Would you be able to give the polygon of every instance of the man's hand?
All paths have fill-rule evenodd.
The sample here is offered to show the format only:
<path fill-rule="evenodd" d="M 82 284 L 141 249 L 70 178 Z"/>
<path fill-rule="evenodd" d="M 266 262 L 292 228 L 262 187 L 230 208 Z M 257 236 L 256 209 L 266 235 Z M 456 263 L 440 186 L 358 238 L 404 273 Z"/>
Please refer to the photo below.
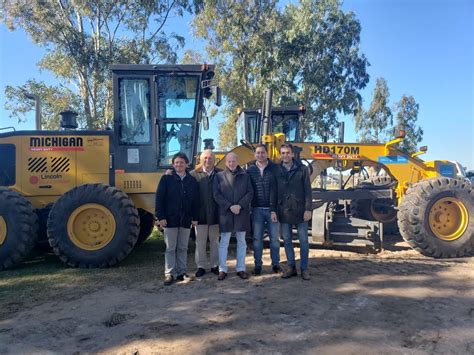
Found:
<path fill-rule="evenodd" d="M 278 220 L 276 212 L 271 212 L 271 221 L 275 223 L 279 221 Z"/>
<path fill-rule="evenodd" d="M 164 174 L 165 175 L 172 175 L 173 171 L 172 169 L 167 169 Z"/>
<path fill-rule="evenodd" d="M 312 216 L 312 212 L 310 211 L 306 211 L 305 210 L 304 215 L 303 217 L 305 222 L 310 220 Z"/>
<path fill-rule="evenodd" d="M 157 227 L 164 228 L 167 226 L 167 222 L 166 219 L 161 219 L 163 220 L 159 220 L 155 221 L 155 224 Z"/>
<path fill-rule="evenodd" d="M 241 206 L 237 204 L 238 205 L 232 205 L 230 208 L 231 212 L 236 215 L 240 214 Z"/>

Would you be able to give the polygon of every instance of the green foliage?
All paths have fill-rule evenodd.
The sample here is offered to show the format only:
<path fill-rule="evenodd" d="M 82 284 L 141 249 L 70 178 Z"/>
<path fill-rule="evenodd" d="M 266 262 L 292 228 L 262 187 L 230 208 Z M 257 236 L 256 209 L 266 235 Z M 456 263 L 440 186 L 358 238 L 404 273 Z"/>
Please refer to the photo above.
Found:
<path fill-rule="evenodd" d="M 273 88 L 274 101 L 279 105 L 304 104 L 307 109 L 305 126 L 306 134 L 333 135 L 339 113 L 354 113 L 359 105 L 361 98 L 358 92 L 368 81 L 366 70 L 368 63 L 364 55 L 359 54 L 360 25 L 353 13 L 344 13 L 340 8 L 340 3 L 335 0 L 305 1 L 279 9 L 275 0 L 249 0 L 233 1 L 209 0 L 200 2 L 199 12 L 193 22 L 196 36 L 207 41 L 207 54 L 216 63 L 226 100 L 224 110 L 228 123 L 221 125 L 220 142 L 221 149 L 229 148 L 235 143 L 235 132 L 228 129 L 235 120 L 238 108 L 260 107 L 265 88 Z"/>
<path fill-rule="evenodd" d="M 414 153 L 417 149 L 417 144 L 422 141 L 423 129 L 416 124 L 418 117 L 419 105 L 412 96 L 403 95 L 399 101 L 394 105 L 393 109 L 389 109 L 389 91 L 387 83 L 384 78 L 378 78 L 369 110 L 365 111 L 361 104 L 354 115 L 355 124 L 355 128 L 359 135 L 358 141 L 365 143 L 381 143 L 390 140 L 394 138 L 393 131 L 400 129 L 404 129 L 406 133 L 405 139 L 398 146 L 408 153 Z M 396 122 L 393 122 L 393 111 L 395 114 Z"/>
<path fill-rule="evenodd" d="M 206 49 L 209 57 L 217 66 L 218 78 L 226 98 L 226 104 L 222 111 L 229 121 L 222 124 L 220 132 L 220 147 L 224 149 L 234 147 L 236 131 L 231 129 L 238 108 L 259 106 L 261 101 L 264 74 L 272 69 L 272 42 L 276 35 L 277 19 L 276 2 L 271 0 L 257 1 L 250 0 L 238 1 L 230 1 L 212 0 L 202 2 L 201 9 L 194 19 L 193 24 L 196 36 L 204 39 L 207 43 Z"/>
<path fill-rule="evenodd" d="M 64 93 L 64 99 L 55 104 L 54 97 L 41 96 L 42 102 L 50 102 L 51 109 L 45 108 L 43 115 L 46 126 L 54 126 L 55 117 L 50 115 L 64 109 L 62 105 L 64 100 L 69 100 L 74 87 L 81 101 L 76 108 L 83 119 L 83 127 L 93 128 L 102 126 L 112 120 L 112 98 L 109 66 L 113 63 L 157 63 L 161 61 L 173 62 L 177 60 L 176 49 L 184 46 L 184 39 L 176 34 L 166 34 L 163 27 L 171 14 L 179 16 L 192 9 L 187 0 L 130 1 L 124 0 L 103 0 L 81 1 L 64 0 L 54 1 L 20 1 L 0 0 L 0 20 L 11 30 L 22 27 L 35 43 L 46 48 L 47 53 L 38 64 L 39 68 L 51 71 L 59 80 L 64 87 L 53 90 L 56 96 Z M 13 116 L 18 117 L 24 104 L 13 88 L 9 88 L 8 107 L 21 109 L 13 112 Z M 41 94 L 46 95 L 52 90 L 43 90 Z"/>
<path fill-rule="evenodd" d="M 360 135 L 359 141 L 363 143 L 379 143 L 385 141 L 390 137 L 393 120 L 391 109 L 389 107 L 389 91 L 387 83 L 384 78 L 378 78 L 375 87 L 371 104 L 369 110 L 366 111 L 360 106 L 355 115 L 355 129 Z"/>
<path fill-rule="evenodd" d="M 282 75 L 284 85 L 290 93 L 296 89 L 296 94 L 292 95 L 295 102 L 304 104 L 307 109 L 305 126 L 308 135 L 315 133 L 321 136 L 333 137 L 337 126 L 337 113 L 354 114 L 359 106 L 361 101 L 359 90 L 365 87 L 369 79 L 366 68 L 369 64 L 364 55 L 359 53 L 359 48 L 361 25 L 352 12 L 345 13 L 341 10 L 339 1 L 333 0 L 301 0 L 299 5 L 288 5 L 284 14 L 286 28 L 283 32 L 278 61 L 285 64 Z"/>
<path fill-rule="evenodd" d="M 43 83 L 32 80 L 28 80 L 25 84 L 18 87 L 7 86 L 5 89 L 5 95 L 6 103 L 5 108 L 11 112 L 10 117 L 20 122 L 24 120 L 24 115 L 34 109 L 34 102 L 26 97 L 23 93 L 30 93 L 36 95 L 41 98 L 42 115 L 48 119 L 42 119 L 42 129 L 58 129 L 60 121 L 59 112 L 70 109 L 79 112 L 81 100 L 80 96 L 63 86 L 49 86 Z M 84 117 L 79 115 L 78 123 L 84 127 Z"/>
<path fill-rule="evenodd" d="M 398 127 L 405 130 L 406 135 L 402 143 L 400 143 L 400 148 L 411 154 L 417 151 L 417 144 L 422 141 L 423 133 L 423 129 L 416 124 L 418 117 L 419 105 L 412 96 L 403 95 L 401 99 L 395 105 L 396 115 L 396 119 Z"/>

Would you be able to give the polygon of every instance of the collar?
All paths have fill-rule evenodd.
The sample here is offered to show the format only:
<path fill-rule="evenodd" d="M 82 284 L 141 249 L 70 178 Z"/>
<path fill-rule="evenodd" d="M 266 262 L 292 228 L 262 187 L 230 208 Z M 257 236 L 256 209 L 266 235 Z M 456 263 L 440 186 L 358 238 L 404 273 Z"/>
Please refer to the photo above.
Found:
<path fill-rule="evenodd" d="M 209 171 L 205 169 L 204 165 L 202 165 L 202 171 L 208 174 L 209 175 L 211 175 L 214 171 L 214 167 Z"/>
<path fill-rule="evenodd" d="M 258 161 L 255 162 L 256 166 L 260 169 L 264 169 L 269 166 L 269 160 L 267 160 L 265 165 L 263 166 L 262 167 Z"/>

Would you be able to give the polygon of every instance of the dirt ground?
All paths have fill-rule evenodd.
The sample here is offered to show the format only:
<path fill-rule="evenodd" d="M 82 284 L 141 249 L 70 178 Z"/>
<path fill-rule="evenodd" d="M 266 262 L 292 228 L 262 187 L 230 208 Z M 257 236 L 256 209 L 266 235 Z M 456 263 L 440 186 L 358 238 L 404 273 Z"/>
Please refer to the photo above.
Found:
<path fill-rule="evenodd" d="M 173 353 L 182 354 L 249 353 L 390 354 L 474 354 L 474 258 L 439 260 L 426 258 L 402 246 L 373 256 L 344 251 L 310 250 L 311 281 L 304 281 L 299 278 L 283 280 L 266 266 L 262 276 L 241 281 L 235 274 L 235 254 L 231 254 L 229 277 L 223 281 L 217 281 L 216 276 L 208 273 L 201 279 L 168 287 L 162 286 L 162 274 L 157 272 L 156 278 L 136 281 L 130 284 L 116 284 L 74 296 L 63 297 L 59 295 L 33 307 L 12 312 L 0 322 L 0 353 L 65 353 L 150 354 Z M 250 253 L 246 259 L 248 271 L 252 269 L 253 259 Z M 193 257 L 189 255 L 190 268 L 194 271 Z M 268 248 L 263 262 L 269 264 Z M 284 262 L 283 247 L 280 253 Z"/>

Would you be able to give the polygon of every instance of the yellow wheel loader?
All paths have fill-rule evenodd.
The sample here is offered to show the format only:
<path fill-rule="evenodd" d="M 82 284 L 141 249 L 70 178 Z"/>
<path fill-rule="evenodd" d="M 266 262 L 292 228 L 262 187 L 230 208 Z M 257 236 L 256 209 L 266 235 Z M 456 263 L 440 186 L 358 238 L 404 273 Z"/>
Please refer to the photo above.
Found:
<path fill-rule="evenodd" d="M 418 157 L 427 150 L 424 146 L 419 152 L 409 155 L 396 146 L 404 139 L 404 131 L 400 131 L 397 138 L 382 144 L 344 143 L 343 125 L 340 126 L 340 133 L 337 142 L 306 142 L 303 134 L 302 119 L 304 108 L 272 108 L 271 92 L 267 92 L 262 109 L 242 110 L 237 120 L 237 136 L 242 144 L 233 150 L 240 158 L 240 163 L 244 164 L 254 159 L 252 147 L 259 143 L 266 143 L 270 159 L 279 163 L 279 147 L 284 143 L 292 143 L 297 157 L 309 166 L 313 183 L 313 202 L 313 215 L 310 232 L 313 244 L 328 246 L 362 246 L 380 250 L 383 246 L 383 235 L 399 232 L 406 242 L 424 255 L 442 258 L 474 255 L 474 188 L 467 180 L 456 177 L 456 165 L 446 160 L 424 161 Z M 326 188 L 324 182 L 329 168 L 341 173 L 338 189 Z M 384 171 L 385 175 L 369 177 L 356 183 L 356 178 L 369 169 Z M 224 166 L 223 155 L 218 166 Z"/>
<path fill-rule="evenodd" d="M 0 271 L 21 262 L 37 242 L 38 234 L 43 234 L 56 255 L 68 265 L 76 267 L 106 267 L 118 263 L 128 255 L 136 244 L 144 241 L 153 230 L 155 193 L 157 184 L 163 172 L 171 167 L 171 157 L 178 152 L 186 152 L 192 163 L 201 144 L 200 139 L 201 120 L 205 119 L 203 100 L 214 95 L 220 101 L 220 90 L 213 85 L 213 65 L 115 65 L 111 67 L 113 79 L 114 119 L 112 128 L 98 131 L 77 130 L 75 114 L 69 111 L 62 112 L 61 129 L 57 131 L 5 131 L 0 132 Z"/>

